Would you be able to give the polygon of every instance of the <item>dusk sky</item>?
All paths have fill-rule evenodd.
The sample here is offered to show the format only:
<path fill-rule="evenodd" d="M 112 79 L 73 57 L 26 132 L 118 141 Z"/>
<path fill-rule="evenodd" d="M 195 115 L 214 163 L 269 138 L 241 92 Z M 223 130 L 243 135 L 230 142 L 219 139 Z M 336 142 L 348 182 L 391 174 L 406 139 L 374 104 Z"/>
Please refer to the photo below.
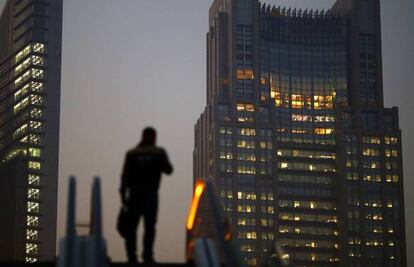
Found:
<path fill-rule="evenodd" d="M 194 142 L 193 127 L 205 105 L 206 85 L 206 49 L 205 38 L 208 27 L 208 10 L 213 0 L 64 0 L 60 157 L 59 194 L 59 236 L 63 235 L 66 206 L 67 177 L 72 174 L 78 176 L 78 222 L 89 221 L 90 189 L 93 175 L 102 176 L 104 211 L 104 227 L 110 257 L 114 260 L 125 260 L 123 243 L 115 229 L 115 221 L 120 205 L 118 193 L 120 174 L 125 152 L 139 141 L 142 128 L 150 125 L 159 130 L 159 144 L 166 148 L 175 167 L 175 172 L 171 177 L 165 176 L 162 184 L 156 253 L 156 260 L 173 262 L 184 261 L 185 223 L 192 192 L 192 153 Z M 400 126 L 403 131 L 404 168 L 409 266 L 414 266 L 414 195 L 410 192 L 414 187 L 414 124 L 411 120 L 414 114 L 414 89 L 410 86 L 414 71 L 414 0 L 382 0 L 383 58 L 385 107 L 399 106 Z M 286 6 L 319 9 L 327 9 L 333 4 L 334 0 L 268 0 L 263 2 Z M 0 0 L 0 11 L 6 1 Z"/>

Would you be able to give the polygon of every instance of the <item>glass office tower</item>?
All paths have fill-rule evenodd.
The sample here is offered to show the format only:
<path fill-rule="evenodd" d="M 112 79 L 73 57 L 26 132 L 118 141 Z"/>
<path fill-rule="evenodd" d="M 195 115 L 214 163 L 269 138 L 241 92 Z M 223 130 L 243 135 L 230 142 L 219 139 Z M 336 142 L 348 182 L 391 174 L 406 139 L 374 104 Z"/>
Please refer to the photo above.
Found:
<path fill-rule="evenodd" d="M 252 0 L 215 0 L 210 9 L 209 18 L 210 27 L 207 36 L 207 105 L 195 127 L 194 178 L 209 176 L 214 178 L 244 256 L 248 263 L 253 266 L 264 264 L 267 255 L 273 254 L 273 243 L 277 239 L 288 252 L 293 266 L 406 266 L 404 211 L 401 147 L 401 132 L 398 125 L 398 110 L 384 108 L 383 102 L 380 9 L 379 0 L 338 0 L 330 10 L 307 10 L 275 7 Z"/>
<path fill-rule="evenodd" d="M 25 262 L 50 261 L 55 258 L 56 242 L 58 166 L 61 62 L 62 0 L 8 0 L 0 16 L 0 201 L 2 206 L 0 210 L 0 261 L 21 261 Z"/>

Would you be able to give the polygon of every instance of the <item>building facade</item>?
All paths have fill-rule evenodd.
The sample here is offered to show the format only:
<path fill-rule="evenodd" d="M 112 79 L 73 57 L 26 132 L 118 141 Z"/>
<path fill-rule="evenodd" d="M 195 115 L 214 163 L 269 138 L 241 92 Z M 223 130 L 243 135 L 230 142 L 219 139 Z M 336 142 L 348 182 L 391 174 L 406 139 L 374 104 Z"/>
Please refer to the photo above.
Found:
<path fill-rule="evenodd" d="M 60 100 L 62 21 L 62 0 L 8 0 L 2 12 L 0 20 L 0 198 L 2 205 L 0 212 L 0 261 L 21 261 L 25 262 L 52 261 L 56 254 L 57 195 L 58 189 L 58 158 L 59 136 Z"/>
<path fill-rule="evenodd" d="M 406 260 L 401 133 L 399 128 L 397 108 L 384 108 L 383 97 L 380 8 L 380 0 L 339 0 L 328 10 L 307 10 L 275 7 L 252 0 L 214 0 L 209 13 L 209 31 L 207 35 L 207 106 L 195 126 L 194 179 L 209 176 L 214 178 L 244 257 L 251 266 L 261 265 L 272 252 L 276 240 L 287 250 L 292 266 L 353 266 L 357 267 L 380 266 L 406 266 Z"/>

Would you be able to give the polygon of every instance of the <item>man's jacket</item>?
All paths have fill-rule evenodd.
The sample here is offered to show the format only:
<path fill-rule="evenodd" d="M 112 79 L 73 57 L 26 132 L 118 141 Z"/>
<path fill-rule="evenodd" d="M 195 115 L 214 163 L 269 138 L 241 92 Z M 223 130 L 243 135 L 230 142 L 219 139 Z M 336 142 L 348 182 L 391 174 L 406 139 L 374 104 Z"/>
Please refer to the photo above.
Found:
<path fill-rule="evenodd" d="M 171 174 L 173 169 L 165 150 L 154 145 L 147 145 L 141 144 L 127 152 L 122 174 L 120 191 L 123 203 L 126 204 L 128 197 L 126 196 L 126 192 L 132 193 L 133 192 L 157 192 L 159 187 L 162 173 Z"/>

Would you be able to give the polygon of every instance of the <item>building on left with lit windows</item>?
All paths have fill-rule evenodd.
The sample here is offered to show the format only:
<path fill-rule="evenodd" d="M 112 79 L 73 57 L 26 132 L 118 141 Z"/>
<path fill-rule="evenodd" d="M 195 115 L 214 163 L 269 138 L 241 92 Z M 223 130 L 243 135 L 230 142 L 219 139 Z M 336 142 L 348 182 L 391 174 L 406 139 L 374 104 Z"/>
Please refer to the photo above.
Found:
<path fill-rule="evenodd" d="M 56 243 L 59 134 L 61 67 L 62 21 L 62 0 L 8 0 L 2 11 L 0 19 L 0 204 L 0 261 L 23 261 L 27 262 L 50 261 L 55 257 Z"/>

